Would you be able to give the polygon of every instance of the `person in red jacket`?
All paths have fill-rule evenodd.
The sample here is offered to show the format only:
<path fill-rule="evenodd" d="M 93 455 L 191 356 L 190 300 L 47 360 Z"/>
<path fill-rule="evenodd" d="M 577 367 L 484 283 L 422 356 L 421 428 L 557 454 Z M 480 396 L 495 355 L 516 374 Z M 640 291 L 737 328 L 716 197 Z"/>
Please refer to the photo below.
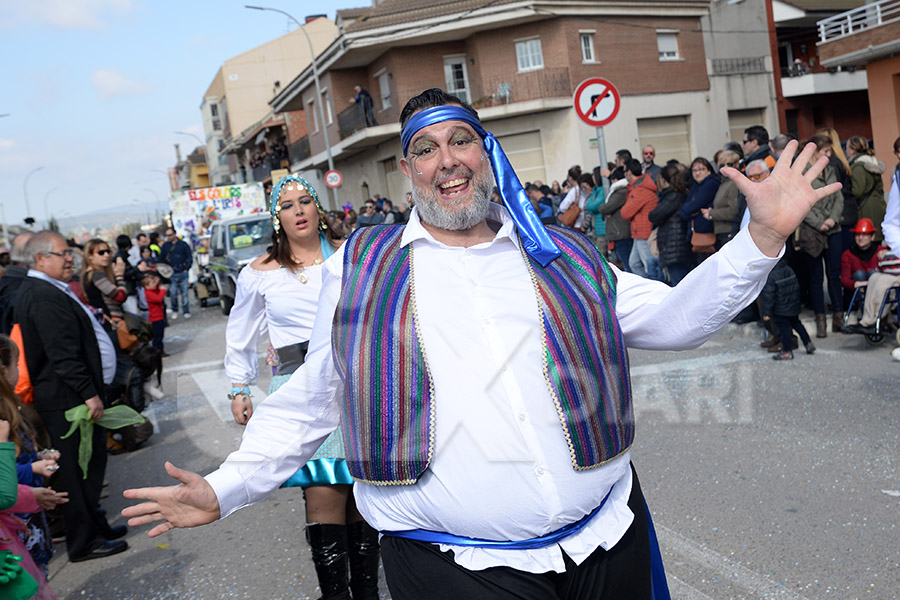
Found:
<path fill-rule="evenodd" d="M 641 163 L 635 159 L 630 159 L 625 166 L 625 176 L 628 181 L 627 192 L 627 199 L 621 210 L 621 216 L 630 223 L 633 245 L 629 260 L 629 266 L 632 272 L 646 278 L 660 280 L 658 265 L 658 259 L 651 254 L 648 240 L 653 227 L 649 219 L 649 213 L 658 206 L 657 187 L 651 176 L 642 173 Z"/>
<path fill-rule="evenodd" d="M 849 230 L 854 234 L 854 245 L 843 252 L 841 262 L 841 283 L 844 289 L 852 291 L 856 288 L 866 286 L 870 275 L 878 270 L 878 255 L 880 250 L 887 249 L 885 245 L 879 246 L 873 243 L 877 232 L 873 222 L 867 218 L 860 218 L 855 227 Z"/>
<path fill-rule="evenodd" d="M 161 285 L 161 278 L 156 271 L 146 271 L 142 279 L 142 282 L 148 307 L 149 319 L 153 332 L 153 338 L 151 345 L 162 352 L 163 356 L 167 356 L 164 350 L 163 338 L 166 325 L 164 300 L 166 296 L 167 288 Z"/>

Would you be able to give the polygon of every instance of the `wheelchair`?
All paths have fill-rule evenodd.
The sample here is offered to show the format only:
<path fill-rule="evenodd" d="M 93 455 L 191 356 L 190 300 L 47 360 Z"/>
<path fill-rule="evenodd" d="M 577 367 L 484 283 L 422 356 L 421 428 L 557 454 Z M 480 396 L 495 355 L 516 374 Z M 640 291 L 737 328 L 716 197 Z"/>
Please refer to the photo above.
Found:
<path fill-rule="evenodd" d="M 900 284 L 888 289 L 885 293 L 880 304 L 874 328 L 874 333 L 858 332 L 863 334 L 866 340 L 870 345 L 877 346 L 883 342 L 888 335 L 893 335 L 897 343 L 900 344 L 900 329 L 897 324 L 900 323 Z M 843 322 L 848 323 L 850 316 L 856 311 L 858 320 L 862 319 L 866 287 L 860 287 L 855 289 Z M 891 319 L 892 311 L 895 316 L 895 323 Z"/>

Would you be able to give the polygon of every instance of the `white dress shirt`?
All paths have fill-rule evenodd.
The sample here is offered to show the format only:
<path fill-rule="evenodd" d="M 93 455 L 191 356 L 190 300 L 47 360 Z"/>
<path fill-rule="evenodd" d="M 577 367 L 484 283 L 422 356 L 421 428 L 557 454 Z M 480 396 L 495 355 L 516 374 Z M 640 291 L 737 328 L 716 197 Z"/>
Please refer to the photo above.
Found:
<path fill-rule="evenodd" d="M 599 504 L 611 489 L 609 500 L 585 528 L 556 545 L 533 550 L 496 550 L 451 546 L 456 562 L 472 571 L 500 565 L 534 573 L 565 570 L 562 551 L 579 564 L 598 547 L 614 547 L 634 519 L 627 504 L 632 482 L 628 452 L 603 466 L 580 472 L 573 469 L 561 426 L 542 373 L 542 346 L 536 293 L 525 265 L 514 226 L 505 208 L 491 204 L 491 219 L 502 223 L 493 240 L 468 248 L 448 247 L 435 240 L 422 226 L 414 209 L 400 243 L 412 246 L 412 262 L 421 335 L 434 384 L 436 413 L 434 461 L 414 486 L 377 486 L 356 482 L 354 489 L 357 505 L 368 522 L 378 530 L 427 529 L 492 540 L 519 540 L 541 536 L 582 518 Z M 281 389 L 261 403 L 248 425 L 240 449 L 230 455 L 219 469 L 206 477 L 217 495 L 223 516 L 263 498 L 302 466 L 338 422 L 343 385 L 335 371 L 331 349 L 331 322 L 341 289 L 342 249 L 325 266 L 323 288 L 306 362 Z M 763 256 L 746 232 L 742 233 L 691 273 L 676 288 L 613 269 L 618 279 L 616 313 L 629 347 L 672 350 L 698 347 L 758 294 L 777 259 Z"/>
<path fill-rule="evenodd" d="M 29 269 L 28 276 L 43 280 L 52 284 L 72 298 L 87 314 L 93 327 L 100 351 L 103 376 L 104 383 L 108 385 L 114 380 L 116 369 L 116 353 L 115 348 L 109 336 L 89 307 L 84 304 L 75 294 L 67 284 L 35 269 Z"/>
<path fill-rule="evenodd" d="M 224 363 L 229 382 L 255 384 L 258 379 L 257 347 L 261 337 L 268 334 L 273 347 L 280 348 L 309 340 L 316 314 L 324 266 L 320 264 L 305 267 L 302 273 L 307 279 L 306 283 L 300 282 L 300 272 L 293 272 L 286 268 L 270 270 L 255 270 L 250 265 L 241 270 L 238 279 L 234 305 L 230 313 L 226 328 L 226 351 Z"/>
<path fill-rule="evenodd" d="M 900 175 L 895 171 L 892 178 L 892 184 L 889 191 L 887 203 L 886 213 L 881 226 L 885 241 L 895 255 L 900 255 Z"/>

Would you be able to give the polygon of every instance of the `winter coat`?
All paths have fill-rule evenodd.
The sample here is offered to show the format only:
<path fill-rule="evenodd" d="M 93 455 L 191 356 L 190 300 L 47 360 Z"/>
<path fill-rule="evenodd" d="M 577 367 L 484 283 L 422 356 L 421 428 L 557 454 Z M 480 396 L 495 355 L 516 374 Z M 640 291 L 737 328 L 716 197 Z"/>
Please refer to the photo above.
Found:
<path fill-rule="evenodd" d="M 788 265 L 786 260 L 782 258 L 770 273 L 761 294 L 762 310 L 762 316 L 782 316 L 789 317 L 798 316 L 801 312 L 800 289 L 799 282 L 793 270 Z"/>
<path fill-rule="evenodd" d="M 840 232 L 844 200 L 842 192 L 836 192 L 820 199 L 811 209 L 803 221 L 818 231 L 827 218 L 831 218 L 836 224 L 824 233 L 828 235 Z M 812 184 L 813 189 L 819 189 L 837 181 L 836 174 L 830 166 L 826 166 Z"/>
<path fill-rule="evenodd" d="M 631 222 L 631 238 L 647 240 L 652 230 L 648 217 L 649 212 L 658 205 L 657 188 L 651 177 L 646 175 L 641 175 L 627 185 L 628 198 L 621 211 L 622 217 Z"/>
<path fill-rule="evenodd" d="M 591 194 L 586 201 L 583 209 L 594 216 L 593 222 L 594 228 L 594 233 L 596 237 L 602 237 L 606 235 L 606 224 L 604 220 L 598 216 L 600 207 L 602 206 L 605 200 L 604 191 L 602 186 L 596 186 Z"/>
<path fill-rule="evenodd" d="M 777 161 L 771 151 L 769 144 L 765 144 L 748 156 L 747 156 L 741 161 L 742 169 L 743 171 L 751 163 L 757 160 L 762 160 L 766 163 L 770 170 L 773 169 Z"/>
<path fill-rule="evenodd" d="M 851 180 L 850 175 L 840 159 L 833 155 L 830 156 L 828 165 L 833 169 L 837 180 L 842 183 L 842 195 L 844 199 L 841 223 L 842 227 L 854 227 L 859 218 L 858 213 L 858 206 L 852 194 Z"/>
<path fill-rule="evenodd" d="M 693 223 L 693 231 L 700 233 L 714 233 L 713 223 L 702 215 L 700 208 L 711 208 L 720 185 L 719 175 L 711 174 L 690 189 L 686 200 L 680 209 L 679 213 L 682 219 Z M 688 239 L 690 239 L 691 233 L 689 228 Z"/>
<path fill-rule="evenodd" d="M 713 220 L 714 234 L 727 234 L 731 232 L 734 219 L 737 217 L 738 209 L 738 199 L 739 191 L 735 183 L 726 177 L 721 176 L 722 181 L 715 195 L 712 208 L 710 212 L 710 218 Z"/>
<path fill-rule="evenodd" d="M 881 230 L 881 224 L 884 218 L 886 206 L 882 176 L 886 168 L 885 163 L 879 161 L 873 156 L 857 154 L 850 160 L 851 172 L 851 186 L 852 194 L 856 198 L 859 208 L 859 218 L 870 218 L 877 229 L 875 240 L 880 241 L 884 239 Z"/>
<path fill-rule="evenodd" d="M 608 201 L 601 205 L 598 209 L 598 215 L 602 216 L 605 222 L 606 230 L 606 237 L 607 241 L 611 242 L 631 239 L 630 223 L 622 217 L 621 210 L 627 200 L 627 180 L 622 179 L 612 184 L 610 188 Z"/>
<path fill-rule="evenodd" d="M 661 191 L 658 206 L 648 214 L 649 221 L 658 229 L 657 240 L 659 251 L 659 264 L 664 267 L 674 264 L 693 265 L 694 259 L 691 245 L 687 236 L 688 223 L 681 218 L 678 213 L 685 199 L 684 193 L 668 188 Z"/>

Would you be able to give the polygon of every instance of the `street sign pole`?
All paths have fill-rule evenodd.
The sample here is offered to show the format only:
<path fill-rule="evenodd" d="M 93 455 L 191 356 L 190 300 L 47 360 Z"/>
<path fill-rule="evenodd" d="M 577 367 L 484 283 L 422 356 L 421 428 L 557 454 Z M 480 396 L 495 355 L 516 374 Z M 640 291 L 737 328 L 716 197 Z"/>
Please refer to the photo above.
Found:
<path fill-rule="evenodd" d="M 600 166 L 603 170 L 607 168 L 607 162 L 605 150 L 605 140 L 603 127 L 596 127 L 596 132 L 599 156 Z M 608 199 L 609 185 L 609 181 L 607 177 L 602 177 L 602 184 L 604 192 L 604 198 Z"/>
<path fill-rule="evenodd" d="M 595 127 L 601 169 L 606 169 L 607 163 L 605 148 L 605 140 L 603 127 L 615 118 L 620 109 L 621 99 L 618 91 L 610 81 L 596 77 L 592 77 L 583 81 L 577 86 L 573 95 L 574 108 L 578 117 L 587 124 Z M 605 196 L 609 193 L 609 179 L 603 176 L 602 181 Z"/>

